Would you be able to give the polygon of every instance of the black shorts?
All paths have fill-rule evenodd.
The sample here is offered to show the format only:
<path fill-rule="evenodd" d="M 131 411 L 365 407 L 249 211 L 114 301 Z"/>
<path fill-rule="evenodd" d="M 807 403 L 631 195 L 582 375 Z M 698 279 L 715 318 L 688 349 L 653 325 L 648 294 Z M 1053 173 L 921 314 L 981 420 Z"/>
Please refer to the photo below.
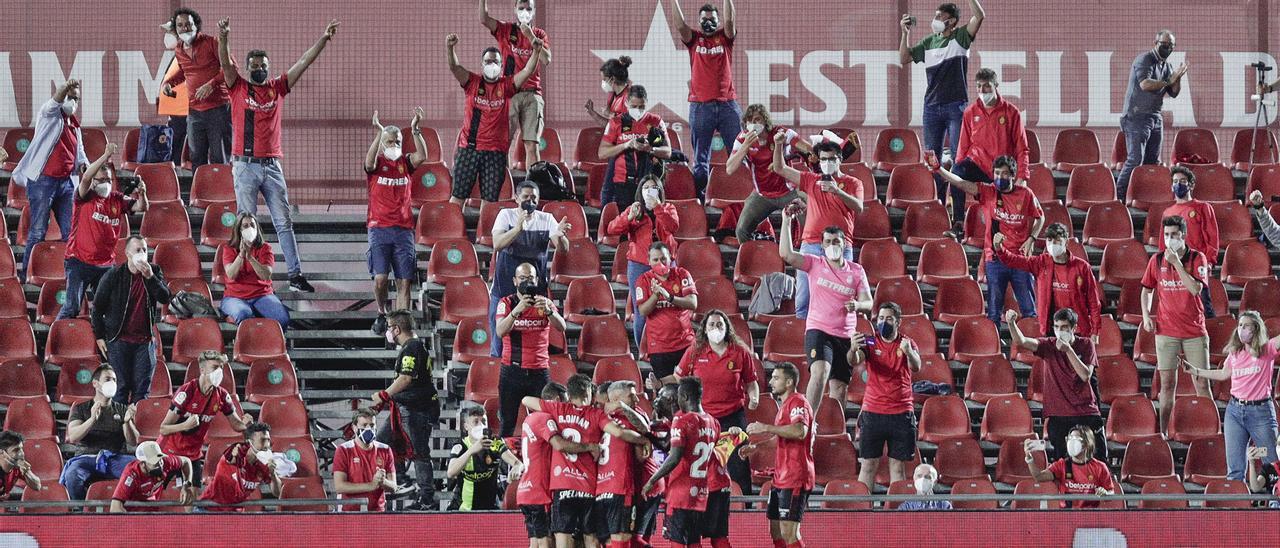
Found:
<path fill-rule="evenodd" d="M 555 491 L 553 495 L 553 502 L 551 508 L 551 529 L 553 533 L 575 534 L 590 533 L 591 515 L 595 499 L 589 496 L 581 496 L 577 493 L 568 491 Z"/>
<path fill-rule="evenodd" d="M 888 415 L 869 412 L 864 410 L 859 414 L 858 423 L 861 432 L 858 453 L 859 458 L 870 459 L 882 456 L 884 445 L 888 443 L 888 457 L 902 462 L 911 461 L 915 457 L 916 443 L 916 421 L 914 412 L 910 411 L 904 413 Z"/>
<path fill-rule="evenodd" d="M 550 522 L 549 505 L 524 505 L 519 507 L 523 513 L 526 529 L 528 534 L 528 538 L 546 538 L 551 536 L 550 529 Z"/>
<path fill-rule="evenodd" d="M 767 519 L 774 521 L 785 521 L 800 522 L 806 509 L 810 492 L 802 489 L 780 489 L 774 488 L 770 492 L 767 510 Z"/>
<path fill-rule="evenodd" d="M 611 494 L 598 495 L 595 501 L 592 512 L 592 526 L 596 536 L 604 540 L 616 534 L 632 534 L 636 521 L 636 509 L 627 496 Z"/>
<path fill-rule="evenodd" d="M 644 538 L 652 537 L 656 529 L 657 518 L 663 499 L 662 495 L 653 497 L 642 499 L 636 503 L 636 513 L 637 517 L 633 531 L 635 535 Z"/>
<path fill-rule="evenodd" d="M 707 507 L 702 518 L 702 536 L 713 539 L 720 538 L 725 538 L 729 537 L 730 492 L 727 488 L 721 491 L 711 492 L 708 497 Z"/>
<path fill-rule="evenodd" d="M 805 349 L 809 366 L 818 361 L 826 361 L 829 365 L 829 379 L 840 381 L 848 385 L 852 377 L 852 370 L 848 360 L 848 354 L 851 344 L 849 339 L 836 337 L 819 330 L 810 329 L 805 331 Z"/>
<path fill-rule="evenodd" d="M 673 375 L 682 358 L 688 348 L 671 352 L 659 353 L 650 353 L 649 359 L 653 374 L 660 379 Z"/>
<path fill-rule="evenodd" d="M 696 545 L 701 544 L 703 512 L 685 509 L 669 509 L 665 520 L 663 536 L 674 543 L 685 545 Z"/>
<path fill-rule="evenodd" d="M 456 151 L 451 197 L 463 200 L 470 198 L 475 184 L 479 183 L 482 200 L 490 202 L 498 202 L 501 192 L 501 186 L 506 179 L 507 155 L 505 151 L 479 151 L 472 148 L 460 148 Z"/>

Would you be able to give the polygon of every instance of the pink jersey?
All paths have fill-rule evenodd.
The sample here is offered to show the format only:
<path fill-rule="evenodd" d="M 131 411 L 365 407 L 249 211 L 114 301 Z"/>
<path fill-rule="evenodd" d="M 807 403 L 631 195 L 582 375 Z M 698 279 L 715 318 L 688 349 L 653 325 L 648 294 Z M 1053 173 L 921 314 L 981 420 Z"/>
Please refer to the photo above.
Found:
<path fill-rule="evenodd" d="M 846 260 L 843 268 L 833 268 L 824 257 L 803 254 L 804 262 L 802 269 L 808 273 L 809 292 L 810 296 L 806 330 L 815 329 L 836 337 L 849 338 L 856 326 L 856 314 L 846 311 L 845 304 L 862 293 L 870 291 L 865 271 L 860 264 Z"/>
<path fill-rule="evenodd" d="M 1248 401 L 1268 399 L 1272 394 L 1272 387 L 1271 380 L 1274 367 L 1275 359 L 1280 353 L 1280 348 L 1268 341 L 1262 348 L 1260 355 L 1256 358 L 1246 349 L 1240 349 L 1227 356 L 1223 362 L 1223 367 L 1231 372 L 1231 396 L 1239 400 Z"/>

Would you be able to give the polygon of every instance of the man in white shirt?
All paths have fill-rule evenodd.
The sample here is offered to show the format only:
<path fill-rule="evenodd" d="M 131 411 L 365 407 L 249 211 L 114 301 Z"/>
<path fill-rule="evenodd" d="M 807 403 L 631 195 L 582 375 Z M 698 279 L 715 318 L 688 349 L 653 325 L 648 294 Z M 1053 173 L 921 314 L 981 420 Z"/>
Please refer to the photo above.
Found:
<path fill-rule="evenodd" d="M 495 312 L 498 301 L 515 292 L 514 280 L 516 267 L 526 262 L 535 266 L 540 277 L 538 287 L 546 288 L 549 268 L 548 248 L 568 249 L 568 240 L 565 234 L 572 228 L 567 217 L 558 222 L 551 214 L 537 209 L 540 196 L 538 186 L 529 180 L 518 184 L 516 191 L 517 207 L 505 209 L 499 212 L 492 230 L 494 254 L 493 259 L 493 284 L 490 292 L 489 321 L 491 334 L 496 333 Z M 491 336 L 491 356 L 499 358 L 502 354 L 501 337 Z"/>

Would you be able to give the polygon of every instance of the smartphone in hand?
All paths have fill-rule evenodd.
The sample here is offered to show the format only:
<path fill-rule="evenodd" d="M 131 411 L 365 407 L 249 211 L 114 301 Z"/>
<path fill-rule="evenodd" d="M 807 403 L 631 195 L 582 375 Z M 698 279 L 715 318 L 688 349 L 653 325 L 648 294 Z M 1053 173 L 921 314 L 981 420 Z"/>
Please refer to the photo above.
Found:
<path fill-rule="evenodd" d="M 926 150 L 924 153 L 925 162 L 928 167 L 932 170 L 936 171 L 941 167 L 937 156 L 933 150 Z"/>

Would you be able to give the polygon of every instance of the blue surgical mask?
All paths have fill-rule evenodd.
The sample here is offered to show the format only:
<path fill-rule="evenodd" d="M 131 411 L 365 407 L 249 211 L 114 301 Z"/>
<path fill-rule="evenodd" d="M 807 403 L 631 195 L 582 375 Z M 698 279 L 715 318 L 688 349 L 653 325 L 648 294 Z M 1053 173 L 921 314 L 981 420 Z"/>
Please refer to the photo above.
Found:
<path fill-rule="evenodd" d="M 1001 192 L 1008 192 L 1013 188 L 1014 182 L 1012 178 L 997 178 L 995 181 L 996 188 Z"/>
<path fill-rule="evenodd" d="M 877 330 L 881 339 L 890 339 L 895 335 L 896 327 L 892 324 L 885 321 L 877 322 Z"/>
<path fill-rule="evenodd" d="M 373 428 L 366 428 L 359 431 L 358 434 L 359 439 L 366 445 L 371 444 L 375 437 L 375 432 Z"/>
<path fill-rule="evenodd" d="M 1172 184 L 1172 191 L 1175 197 L 1179 199 L 1185 199 L 1189 197 L 1190 191 L 1190 186 L 1185 182 L 1179 181 Z"/>

